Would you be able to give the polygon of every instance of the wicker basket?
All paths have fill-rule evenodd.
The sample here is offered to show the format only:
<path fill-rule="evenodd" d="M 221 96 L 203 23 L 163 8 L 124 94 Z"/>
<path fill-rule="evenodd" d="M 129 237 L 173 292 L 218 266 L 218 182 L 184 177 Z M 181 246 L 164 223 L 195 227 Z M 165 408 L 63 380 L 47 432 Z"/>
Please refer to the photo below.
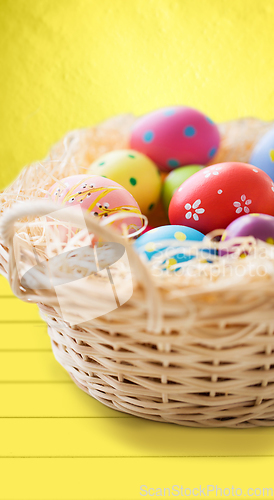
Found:
<path fill-rule="evenodd" d="M 274 266 L 273 246 L 261 243 L 265 253 L 264 261 L 267 266 L 267 274 L 249 272 L 251 268 L 256 271 L 262 264 L 262 260 L 252 256 L 242 260 L 243 276 L 224 276 L 219 279 L 209 279 L 207 274 L 210 264 L 205 264 L 203 275 L 182 276 L 177 273 L 155 276 L 134 251 L 132 245 L 106 227 L 99 226 L 94 219 L 84 217 L 88 230 L 106 241 L 113 241 L 125 245 L 133 275 L 133 295 L 123 306 L 95 319 L 73 326 L 63 319 L 55 294 L 48 290 L 25 291 L 20 285 L 16 264 L 16 251 L 13 247 L 14 230 L 19 231 L 18 220 L 23 224 L 26 216 L 39 217 L 49 213 L 49 204 L 41 202 L 16 205 L 4 211 L 1 221 L 0 268 L 2 274 L 8 278 L 14 294 L 23 300 L 38 303 L 41 316 L 47 323 L 54 355 L 79 387 L 93 397 L 111 408 L 137 416 L 153 420 L 197 427 L 233 427 L 272 426 L 274 421 Z M 89 299 L 101 303 L 106 299 L 99 286 L 94 296 L 93 287 Z M 75 307 L 74 296 L 67 307 Z"/>

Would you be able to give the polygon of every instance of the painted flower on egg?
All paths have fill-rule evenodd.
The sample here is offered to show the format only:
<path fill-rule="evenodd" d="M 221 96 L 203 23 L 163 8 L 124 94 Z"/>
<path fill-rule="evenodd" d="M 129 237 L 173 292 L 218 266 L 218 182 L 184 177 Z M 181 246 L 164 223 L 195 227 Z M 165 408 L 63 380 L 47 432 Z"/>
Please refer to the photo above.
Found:
<path fill-rule="evenodd" d="M 202 200 L 198 199 L 191 205 L 190 203 L 186 203 L 185 208 L 187 210 L 188 210 L 185 216 L 186 219 L 190 219 L 192 216 L 194 220 L 198 221 L 199 219 L 199 215 L 204 213 L 205 211 L 205 209 L 203 208 L 199 208 L 201 201 Z"/>
<path fill-rule="evenodd" d="M 184 224 L 205 234 L 216 229 L 224 229 L 235 219 L 243 215 L 252 212 L 265 213 L 274 216 L 274 198 L 273 194 L 274 186 L 270 177 L 260 169 L 255 169 L 252 165 L 236 162 L 229 162 L 210 166 L 198 171 L 182 183 L 173 196 L 169 206 L 169 217 L 171 224 Z"/>
<path fill-rule="evenodd" d="M 252 200 L 250 199 L 246 199 L 246 195 L 244 194 L 242 195 L 241 196 L 241 202 L 236 201 L 234 202 L 233 203 L 234 207 L 236 207 L 236 208 L 235 212 L 238 214 L 242 213 L 244 210 L 244 213 L 248 214 L 250 212 L 250 208 L 247 206 L 252 204 Z"/>

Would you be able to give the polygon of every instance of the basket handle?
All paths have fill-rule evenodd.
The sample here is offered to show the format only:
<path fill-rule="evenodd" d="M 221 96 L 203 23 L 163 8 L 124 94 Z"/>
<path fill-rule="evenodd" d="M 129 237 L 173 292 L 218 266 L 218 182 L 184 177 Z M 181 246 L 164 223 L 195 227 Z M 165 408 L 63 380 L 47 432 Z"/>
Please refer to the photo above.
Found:
<path fill-rule="evenodd" d="M 162 328 L 161 313 L 161 306 L 159 292 L 155 286 L 148 268 L 143 263 L 131 244 L 120 235 L 111 229 L 105 226 L 99 225 L 96 219 L 84 212 L 84 218 L 87 229 L 94 234 L 108 241 L 122 244 L 126 249 L 129 259 L 135 270 L 135 274 L 141 284 L 145 288 L 148 314 L 148 323 L 147 330 L 156 334 L 160 332 Z M 45 200 L 28 203 L 16 204 L 3 215 L 0 220 L 0 236 L 2 241 L 9 249 L 9 261 L 8 278 L 14 294 L 22 299 L 22 293 L 17 273 L 13 244 L 13 240 L 15 233 L 15 223 L 20 219 L 29 216 L 41 217 L 60 210 L 60 206 L 48 200 Z M 71 207 L 66 214 L 66 220 L 69 215 L 70 223 L 79 224 L 80 220 L 79 215 L 74 213 Z M 62 220 L 62 214 L 60 211 L 60 219 L 57 220 Z"/>

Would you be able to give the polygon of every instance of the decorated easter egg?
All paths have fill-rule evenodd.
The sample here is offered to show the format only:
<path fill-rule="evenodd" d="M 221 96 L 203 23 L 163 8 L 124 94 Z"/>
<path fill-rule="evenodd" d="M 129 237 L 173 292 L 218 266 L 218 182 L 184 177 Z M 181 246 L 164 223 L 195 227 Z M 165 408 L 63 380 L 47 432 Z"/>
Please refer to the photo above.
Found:
<path fill-rule="evenodd" d="M 255 147 L 252 153 L 250 160 L 250 164 L 254 165 L 254 166 L 259 168 L 268 174 L 274 182 L 274 128 L 273 128 L 265 134 L 259 141 Z"/>
<path fill-rule="evenodd" d="M 145 255 L 150 260 L 157 254 L 161 252 L 161 256 L 163 256 L 163 262 L 168 269 L 180 263 L 185 262 L 193 258 L 195 255 L 188 255 L 186 249 L 183 244 L 184 241 L 203 241 L 204 235 L 198 231 L 188 227 L 179 225 L 168 225 L 152 229 L 139 237 L 134 244 L 135 250 L 139 253 Z"/>
<path fill-rule="evenodd" d="M 143 153 L 153 160 L 161 169 L 169 171 L 175 168 L 186 165 L 197 164 L 205 165 L 213 158 L 219 147 L 220 137 L 217 126 L 209 118 L 199 111 L 189 107 L 181 106 L 172 106 L 174 107 L 163 108 L 152 112 L 138 119 L 133 127 L 129 145 L 134 149 Z"/>
<path fill-rule="evenodd" d="M 264 213 L 274 216 L 274 183 L 266 173 L 252 165 L 235 162 L 227 162 L 213 165 L 205 168 L 191 176 L 177 189 L 170 203 L 169 210 L 169 217 L 171 224 L 183 224 L 198 230 L 205 234 L 215 229 L 224 229 L 235 219 L 243 215 L 253 212 Z"/>
<path fill-rule="evenodd" d="M 163 185 L 162 196 L 163 203 L 167 212 L 172 197 L 178 187 L 188 178 L 195 173 L 201 170 L 204 167 L 197 165 L 191 165 L 182 167 L 176 169 L 169 173 L 165 180 Z"/>
<path fill-rule="evenodd" d="M 240 217 L 229 224 L 222 236 L 222 242 L 236 237 L 252 236 L 256 239 L 261 240 L 273 245 L 274 243 L 274 217 L 270 215 L 257 213 L 253 213 Z"/>
<path fill-rule="evenodd" d="M 73 206 L 78 205 L 91 216 L 95 217 L 100 221 L 114 214 L 132 214 L 132 217 L 126 217 L 109 223 L 114 227 L 122 232 L 125 225 L 129 235 L 142 227 L 142 218 L 137 216 L 141 214 L 140 209 L 134 198 L 124 187 L 113 181 L 103 177 L 95 175 L 75 175 L 63 179 L 59 182 L 55 183 L 50 190 L 49 193 L 53 201 L 64 206 Z"/>
<path fill-rule="evenodd" d="M 159 198 L 161 189 L 161 180 L 159 171 L 154 163 L 146 156 L 134 150 L 114 150 L 102 156 L 90 165 L 90 173 L 106 177 L 117 182 L 133 195 L 139 206 L 142 213 L 148 215 L 154 207 Z"/>

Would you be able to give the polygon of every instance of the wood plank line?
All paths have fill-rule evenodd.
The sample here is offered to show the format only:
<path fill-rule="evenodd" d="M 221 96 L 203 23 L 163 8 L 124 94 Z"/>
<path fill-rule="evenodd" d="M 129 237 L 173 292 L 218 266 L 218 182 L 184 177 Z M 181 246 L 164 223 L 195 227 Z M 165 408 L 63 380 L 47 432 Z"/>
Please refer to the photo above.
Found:
<path fill-rule="evenodd" d="M 69 384 L 74 385 L 74 383 L 70 378 L 67 380 L 43 380 L 8 380 L 0 381 L 0 385 L 10 385 L 14 384 L 23 385 L 27 384 L 32 385 L 36 385 L 53 384 L 51 385 L 58 384 Z"/>
<path fill-rule="evenodd" d="M 43 349 L 0 349 L 0 352 L 3 353 L 33 353 L 52 352 L 52 349 L 50 348 L 47 348 Z"/>
<path fill-rule="evenodd" d="M 0 295 L 0 302 L 1 300 L 2 299 L 16 299 L 18 298 L 14 295 L 9 295 L 9 294 L 7 295 Z"/>
<path fill-rule="evenodd" d="M 56 419 L 17 419 L 1 418 L 1 433 L 3 437 L 1 442 L 0 457 L 67 457 L 142 457 L 202 457 L 237 456 L 246 457 L 250 456 L 265 457 L 274 455 L 274 428 L 267 429 L 259 428 L 240 431 L 236 429 L 197 429 L 182 427 L 171 424 L 163 424 L 137 418 L 103 419 L 99 418 L 89 419 Z"/>
<path fill-rule="evenodd" d="M 27 319 L 25 320 L 2 320 L 1 319 L 0 324 L 5 325 L 14 325 L 37 324 L 37 323 L 42 325 L 46 323 L 43 322 L 43 320 L 36 319 L 30 320 L 31 319 Z"/>
<path fill-rule="evenodd" d="M 10 459 L 14 460 L 19 459 L 26 459 L 30 460 L 32 459 L 49 460 L 60 459 L 65 460 L 70 459 L 87 460 L 94 459 L 98 460 L 101 459 L 103 460 L 108 459 L 112 460 L 135 459 L 166 459 L 179 459 L 186 458 L 184 459 L 211 458 L 274 458 L 274 455 L 231 455 L 227 456 L 223 455 L 163 455 L 165 456 L 150 455 L 138 456 L 134 455 L 130 456 L 126 455 L 117 456 L 105 455 L 97 456 L 99 455 L 87 455 L 83 456 L 77 455 L 67 455 L 69 456 L 58 455 L 50 456 L 52 455 L 44 456 L 37 455 L 27 456 L 28 455 L 16 456 L 2 456 L 1 454 L 0 458 L 5 460 Z"/>
<path fill-rule="evenodd" d="M 13 383 L 0 385 L 0 418 L 70 418 L 115 417 L 121 416 L 125 417 L 129 415 L 111 409 L 96 400 L 81 390 L 69 379 L 70 384 L 61 382 L 54 384 L 44 383 L 46 384 L 21 384 Z"/>
<path fill-rule="evenodd" d="M 11 415 L 4 416 L 0 416 L 0 419 L 52 419 L 98 419 L 119 418 L 131 418 L 133 419 L 138 417 L 136 417 L 118 412 L 117 411 L 117 415 L 109 416 L 74 416 L 43 416 L 9 416 Z"/>

